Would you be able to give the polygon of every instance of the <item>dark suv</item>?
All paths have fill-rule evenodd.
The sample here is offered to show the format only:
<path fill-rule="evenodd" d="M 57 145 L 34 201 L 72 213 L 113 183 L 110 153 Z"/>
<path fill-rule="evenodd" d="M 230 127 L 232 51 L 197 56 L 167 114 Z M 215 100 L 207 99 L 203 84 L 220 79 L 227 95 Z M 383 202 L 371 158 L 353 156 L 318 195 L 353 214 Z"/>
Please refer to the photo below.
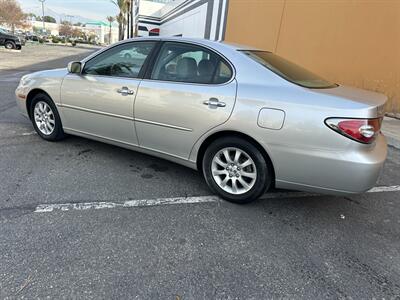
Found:
<path fill-rule="evenodd" d="M 21 49 L 21 42 L 20 38 L 6 30 L 0 28 L 0 46 L 4 46 L 7 49 Z"/>

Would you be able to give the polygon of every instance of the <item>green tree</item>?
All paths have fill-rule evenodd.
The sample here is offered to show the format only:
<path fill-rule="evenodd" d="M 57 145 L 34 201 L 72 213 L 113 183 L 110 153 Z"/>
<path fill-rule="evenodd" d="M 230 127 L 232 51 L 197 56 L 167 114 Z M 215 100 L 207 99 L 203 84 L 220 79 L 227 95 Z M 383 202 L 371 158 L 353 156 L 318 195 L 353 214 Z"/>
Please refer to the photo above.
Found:
<path fill-rule="evenodd" d="M 33 13 L 29 13 L 25 15 L 27 16 L 26 17 L 31 19 L 35 18 L 33 19 L 37 19 L 39 17 L 37 16 Z"/>
<path fill-rule="evenodd" d="M 33 26 L 32 30 L 33 30 L 34 33 L 40 33 L 42 29 L 41 27 Z"/>
<path fill-rule="evenodd" d="M 110 0 L 111 2 L 119 8 L 119 13 L 116 17 L 116 19 L 119 25 L 119 40 L 123 40 L 125 37 L 125 27 L 127 23 L 127 20 L 125 16 L 128 9 L 127 4 L 127 0 Z"/>
<path fill-rule="evenodd" d="M 109 43 L 111 44 L 112 27 L 112 24 L 115 20 L 116 19 L 112 16 L 108 16 L 107 19 L 107 20 L 109 23 Z"/>
<path fill-rule="evenodd" d="M 57 23 L 55 18 L 50 16 L 44 16 L 44 22 L 53 23 Z"/>

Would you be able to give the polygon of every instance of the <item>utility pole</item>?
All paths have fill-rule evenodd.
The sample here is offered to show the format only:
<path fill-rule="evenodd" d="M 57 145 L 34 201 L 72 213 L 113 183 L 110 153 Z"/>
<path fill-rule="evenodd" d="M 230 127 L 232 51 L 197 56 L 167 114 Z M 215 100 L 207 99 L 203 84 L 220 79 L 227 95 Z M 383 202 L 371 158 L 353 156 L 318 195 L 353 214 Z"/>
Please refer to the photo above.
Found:
<path fill-rule="evenodd" d="M 41 1 L 42 7 L 42 17 L 43 31 L 43 35 L 45 32 L 45 27 L 44 12 L 44 2 L 47 0 L 39 0 L 40 3 Z"/>

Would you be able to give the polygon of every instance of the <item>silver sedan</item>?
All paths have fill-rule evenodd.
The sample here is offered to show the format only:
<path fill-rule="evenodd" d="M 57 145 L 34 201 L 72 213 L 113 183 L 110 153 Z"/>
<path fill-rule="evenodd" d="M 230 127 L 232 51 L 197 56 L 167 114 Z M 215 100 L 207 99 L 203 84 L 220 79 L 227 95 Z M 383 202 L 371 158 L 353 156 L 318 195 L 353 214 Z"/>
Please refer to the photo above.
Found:
<path fill-rule="evenodd" d="M 16 91 L 17 103 L 24 114 L 30 118 L 37 133 L 45 140 L 53 141 L 62 140 L 68 133 L 120 146 L 170 160 L 202 172 L 210 189 L 225 199 L 239 203 L 245 203 L 258 198 L 271 187 L 334 194 L 361 193 L 374 186 L 387 155 L 386 141 L 380 130 L 386 96 L 376 93 L 334 84 L 272 53 L 248 47 L 195 39 L 177 38 L 140 38 L 121 42 L 99 51 L 81 61 L 69 63 L 68 68 L 37 72 L 23 77 Z"/>

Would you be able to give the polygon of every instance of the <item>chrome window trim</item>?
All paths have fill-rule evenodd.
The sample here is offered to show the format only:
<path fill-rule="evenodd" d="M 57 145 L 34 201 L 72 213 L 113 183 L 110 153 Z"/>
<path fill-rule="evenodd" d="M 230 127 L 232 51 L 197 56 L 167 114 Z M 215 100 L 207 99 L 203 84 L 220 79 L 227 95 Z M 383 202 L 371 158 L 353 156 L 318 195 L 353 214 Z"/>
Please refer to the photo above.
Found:
<path fill-rule="evenodd" d="M 96 52 L 80 61 L 81 63 L 81 71 L 79 75 L 84 76 L 88 75 L 93 76 L 100 76 L 110 78 L 118 78 L 131 79 L 135 79 L 142 80 L 139 76 L 141 69 L 139 70 L 138 77 L 130 77 L 110 76 L 106 75 L 90 74 L 86 74 L 83 72 L 87 62 L 88 62 L 94 59 L 98 56 L 109 50 L 110 50 L 119 46 L 131 43 L 153 42 L 154 42 L 154 47 L 158 45 L 156 44 L 161 40 L 155 39 L 143 39 L 138 40 L 125 40 L 109 46 Z M 147 58 L 147 56 L 145 60 L 141 68 L 144 66 Z M 151 52 L 155 49 L 153 48 Z"/>
<path fill-rule="evenodd" d="M 67 76 L 70 75 L 76 75 L 82 77 L 89 77 L 111 78 L 117 79 L 130 80 L 134 80 L 138 81 L 139 84 L 141 80 L 142 82 L 142 79 L 138 77 L 138 78 L 129 77 L 113 76 L 103 75 L 85 74 L 78 74 L 68 73 Z"/>
<path fill-rule="evenodd" d="M 217 50 L 211 47 L 200 42 L 189 40 L 191 41 L 185 40 L 181 41 L 173 38 L 150 38 L 146 37 L 142 38 L 131 39 L 120 41 L 116 43 L 98 51 L 81 60 L 82 66 L 81 76 L 89 75 L 94 76 L 103 76 L 109 78 L 115 78 L 134 79 L 152 81 L 173 83 L 192 84 L 204 86 L 208 86 L 210 85 L 217 86 L 221 86 L 226 85 L 232 82 L 236 77 L 236 69 L 234 65 L 227 57 Z M 87 62 L 108 50 L 123 44 L 135 42 L 150 42 L 153 41 L 157 44 L 159 42 L 169 42 L 182 43 L 186 44 L 199 46 L 207 49 L 215 53 L 223 58 L 229 65 L 232 71 L 232 77 L 227 82 L 221 83 L 213 83 L 209 84 L 205 83 L 193 83 L 174 81 L 167 81 L 152 79 L 142 78 L 120 77 L 101 75 L 84 74 L 82 73 Z"/>
<path fill-rule="evenodd" d="M 153 41 L 156 43 L 160 41 L 162 39 L 138 39 L 134 40 L 131 39 L 127 40 L 123 40 L 104 48 L 99 50 L 85 58 L 81 60 L 81 63 L 87 64 L 85 63 L 93 59 L 104 52 L 109 50 L 113 48 L 127 43 L 144 42 L 149 42 Z"/>
<path fill-rule="evenodd" d="M 145 78 L 140 81 L 155 82 L 165 83 L 176 84 L 194 85 L 205 86 L 215 86 L 215 87 L 227 85 L 231 83 L 236 78 L 231 78 L 230 81 L 226 82 L 227 83 L 212 84 L 188 82 L 171 81 L 152 79 L 147 79 Z"/>

